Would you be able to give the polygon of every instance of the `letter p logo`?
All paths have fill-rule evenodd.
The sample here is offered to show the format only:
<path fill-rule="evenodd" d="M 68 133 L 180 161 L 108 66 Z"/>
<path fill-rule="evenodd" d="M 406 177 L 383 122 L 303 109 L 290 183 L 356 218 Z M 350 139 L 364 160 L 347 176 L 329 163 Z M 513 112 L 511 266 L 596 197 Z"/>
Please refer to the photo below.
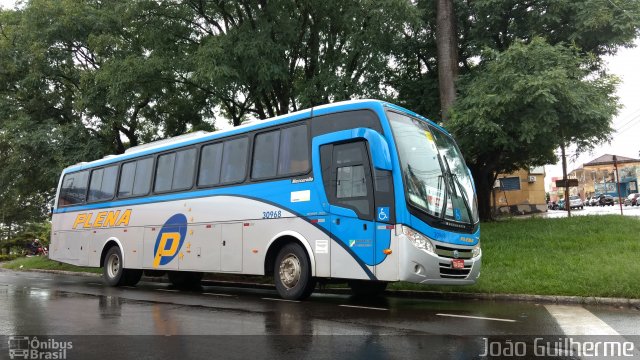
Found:
<path fill-rule="evenodd" d="M 180 243 L 180 233 L 176 232 L 166 232 L 161 235 L 159 246 L 155 252 L 155 256 L 153 264 L 153 267 L 156 268 L 160 265 L 160 262 L 163 257 L 169 257 L 173 258 L 176 254 Z"/>
<path fill-rule="evenodd" d="M 156 239 L 153 255 L 154 254 L 153 268 L 157 268 L 162 265 L 166 265 L 175 258 L 183 244 L 187 233 L 187 220 L 185 215 L 181 214 L 176 214 L 167 220 L 160 231 Z"/>

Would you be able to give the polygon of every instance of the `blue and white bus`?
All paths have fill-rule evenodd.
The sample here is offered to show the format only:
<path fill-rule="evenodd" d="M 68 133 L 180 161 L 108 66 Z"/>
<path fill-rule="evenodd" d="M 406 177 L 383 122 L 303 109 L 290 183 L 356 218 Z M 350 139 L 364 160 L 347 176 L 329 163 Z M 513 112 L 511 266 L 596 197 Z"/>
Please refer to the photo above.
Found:
<path fill-rule="evenodd" d="M 50 259 L 77 265 L 102 268 L 107 285 L 135 285 L 143 274 L 167 274 L 175 286 L 198 285 L 204 273 L 272 275 L 279 294 L 286 299 L 301 299 L 310 295 L 317 282 L 346 281 L 357 294 L 383 292 L 388 282 L 403 281 L 424 284 L 474 284 L 480 275 L 481 257 L 477 204 L 472 177 L 454 140 L 444 129 L 424 117 L 393 104 L 375 100 L 357 100 L 320 106 L 222 131 L 193 133 L 132 148 L 122 154 L 68 167 L 62 172 L 54 205 Z"/>

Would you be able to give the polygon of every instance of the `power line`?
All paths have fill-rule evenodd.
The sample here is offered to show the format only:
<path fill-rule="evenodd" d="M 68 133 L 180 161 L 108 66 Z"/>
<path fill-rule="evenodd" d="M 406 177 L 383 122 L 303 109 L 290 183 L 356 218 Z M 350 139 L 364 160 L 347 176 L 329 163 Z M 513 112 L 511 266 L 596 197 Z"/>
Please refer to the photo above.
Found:
<path fill-rule="evenodd" d="M 619 134 L 623 133 L 627 131 L 635 126 L 639 123 L 640 123 L 640 114 L 638 114 L 632 119 L 624 125 L 614 131 Z M 628 126 L 627 125 L 627 124 L 632 124 Z M 622 129 L 626 127 L 626 129 Z"/>
<path fill-rule="evenodd" d="M 623 121 L 628 119 L 630 118 L 631 120 L 624 124 L 619 127 L 620 128 L 624 127 L 625 125 L 632 121 L 637 117 L 636 113 L 640 113 L 640 107 L 637 108 L 637 109 L 631 112 L 623 119 L 622 119 Z"/>
<path fill-rule="evenodd" d="M 633 122 L 638 120 L 640 118 L 640 114 L 636 114 L 638 115 L 633 116 L 630 120 L 625 123 L 617 128 L 615 132 L 620 131 L 624 128 L 629 124 Z"/>

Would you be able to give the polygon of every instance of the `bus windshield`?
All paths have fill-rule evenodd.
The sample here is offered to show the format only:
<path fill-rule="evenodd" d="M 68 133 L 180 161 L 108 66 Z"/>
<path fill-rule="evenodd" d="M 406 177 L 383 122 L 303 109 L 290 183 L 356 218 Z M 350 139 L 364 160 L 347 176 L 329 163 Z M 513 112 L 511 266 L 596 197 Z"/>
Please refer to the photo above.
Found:
<path fill-rule="evenodd" d="M 433 217 L 469 224 L 475 224 L 478 220 L 477 203 L 472 182 L 463 159 L 453 139 L 426 122 L 395 112 L 389 111 L 387 114 L 389 118 L 398 150 L 403 175 L 403 179 L 408 200 L 413 206 Z"/>

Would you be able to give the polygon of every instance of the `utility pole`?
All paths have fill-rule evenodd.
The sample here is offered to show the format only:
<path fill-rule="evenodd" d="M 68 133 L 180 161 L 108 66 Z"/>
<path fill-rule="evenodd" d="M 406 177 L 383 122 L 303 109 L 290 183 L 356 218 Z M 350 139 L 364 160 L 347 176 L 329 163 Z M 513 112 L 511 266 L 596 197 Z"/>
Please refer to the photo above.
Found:
<path fill-rule="evenodd" d="M 564 188 L 564 198 L 565 202 L 564 204 L 567 211 L 568 217 L 571 217 L 571 209 L 569 199 L 569 189 L 567 175 L 567 167 L 566 160 L 565 145 L 562 141 L 561 146 L 562 165 L 563 171 L 563 179 L 565 187 Z"/>
<path fill-rule="evenodd" d="M 620 210 L 622 216 L 623 214 L 623 209 L 620 191 L 620 187 L 618 171 L 617 162 L 617 156 L 615 155 L 613 155 L 613 159 L 615 172 L 615 177 L 619 202 Z"/>

